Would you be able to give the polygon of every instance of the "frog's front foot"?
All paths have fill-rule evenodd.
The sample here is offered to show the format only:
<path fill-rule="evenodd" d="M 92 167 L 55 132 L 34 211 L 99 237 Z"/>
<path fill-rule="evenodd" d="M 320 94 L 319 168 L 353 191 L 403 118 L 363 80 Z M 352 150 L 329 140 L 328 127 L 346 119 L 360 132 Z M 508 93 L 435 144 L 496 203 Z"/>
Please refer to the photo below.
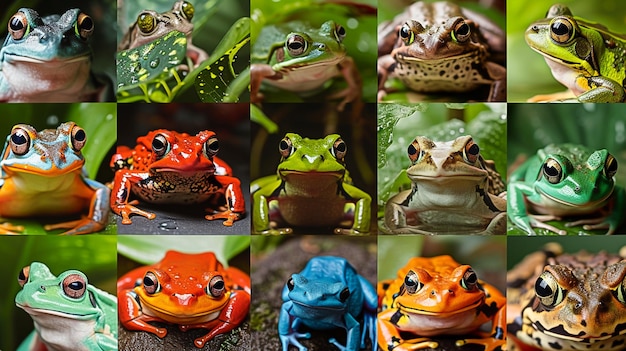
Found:
<path fill-rule="evenodd" d="M 484 347 L 484 351 L 503 351 L 507 350 L 506 340 L 498 339 L 491 337 L 487 337 L 480 339 L 464 339 L 455 341 L 456 346 L 460 348 L 464 346 L 469 344 L 474 345 L 480 345 Z"/>
<path fill-rule="evenodd" d="M 129 216 L 133 214 L 139 215 L 151 220 L 156 218 L 156 214 L 139 209 L 133 205 L 138 204 L 138 201 L 134 200 L 127 203 L 121 204 L 116 204 L 112 206 L 113 212 L 122 217 L 122 224 L 133 224 Z"/>
<path fill-rule="evenodd" d="M 439 343 L 430 339 L 426 338 L 420 338 L 416 339 L 404 341 L 400 343 L 394 343 L 393 345 L 389 345 L 388 350 L 397 351 L 409 351 L 427 349 L 429 348 L 434 349 L 438 347 Z"/>
<path fill-rule="evenodd" d="M 281 342 L 283 351 L 288 351 L 289 344 L 296 346 L 299 351 L 307 351 L 308 349 L 298 341 L 298 338 L 302 338 L 309 339 L 312 335 L 309 333 L 299 333 L 293 332 L 286 335 L 279 335 Z"/>
<path fill-rule="evenodd" d="M 334 338 L 330 338 L 329 341 L 329 343 L 335 345 L 341 351 L 352 351 L 354 350 L 350 350 L 343 345 L 342 345 Z"/>
<path fill-rule="evenodd" d="M 578 220 L 566 223 L 565 226 L 570 227 L 578 226 L 582 225 L 584 230 L 590 230 L 607 229 L 606 235 L 610 235 L 614 233 L 616 229 L 616 225 L 612 225 L 608 220 L 608 216 L 603 216 L 603 217 L 583 219 Z"/>
<path fill-rule="evenodd" d="M 0 224 L 0 235 L 3 234 L 11 235 L 20 234 L 24 231 L 24 227 L 22 226 L 17 225 L 13 225 L 7 222 L 5 222 Z"/>
<path fill-rule="evenodd" d="M 71 229 L 61 234 L 62 235 L 69 235 L 86 234 L 98 232 L 105 228 L 105 224 L 95 221 L 90 218 L 82 218 L 82 219 L 54 224 L 46 225 L 43 228 L 47 231 L 58 229 Z"/>
<path fill-rule="evenodd" d="M 209 220 L 224 219 L 226 220 L 223 223 L 224 226 L 232 226 L 234 222 L 240 219 L 243 215 L 244 214 L 240 213 L 234 212 L 230 210 L 226 210 L 226 211 L 214 213 L 214 214 L 205 216 L 205 219 Z"/>
<path fill-rule="evenodd" d="M 531 215 L 526 216 L 512 217 L 513 222 L 526 232 L 527 234 L 532 236 L 537 235 L 533 228 L 538 228 L 547 230 L 555 233 L 559 235 L 565 235 L 568 233 L 566 231 L 555 227 L 543 222 L 553 220 L 559 220 L 562 218 L 551 215 Z"/>

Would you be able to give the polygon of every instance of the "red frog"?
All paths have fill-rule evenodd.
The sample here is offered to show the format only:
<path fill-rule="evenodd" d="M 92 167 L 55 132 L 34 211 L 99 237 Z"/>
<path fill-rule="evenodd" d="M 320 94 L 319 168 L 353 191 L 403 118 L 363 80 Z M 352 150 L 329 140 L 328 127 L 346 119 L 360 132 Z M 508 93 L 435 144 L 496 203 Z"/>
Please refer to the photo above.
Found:
<path fill-rule="evenodd" d="M 162 260 L 152 265 L 140 267 L 131 271 L 120 278 L 117 284 L 119 302 L 119 316 L 121 324 L 128 330 L 137 330 L 152 333 L 161 338 L 166 337 L 167 329 L 154 326 L 147 322 L 164 322 L 178 325 L 181 331 L 201 328 L 210 330 L 207 334 L 194 340 L 194 346 L 201 348 L 210 340 L 217 335 L 229 332 L 240 324 L 248 314 L 250 302 L 250 279 L 247 274 L 234 267 L 224 268 L 212 252 L 190 254 L 173 251 L 168 251 Z"/>
<path fill-rule="evenodd" d="M 215 132 L 203 130 L 194 136 L 167 130 L 159 129 L 137 139 L 137 144 L 134 149 L 123 146 L 118 147 L 117 152 L 112 158 L 110 166 L 115 171 L 115 175 L 111 199 L 112 212 L 122 216 L 122 224 L 131 224 L 130 214 L 136 214 L 151 219 L 156 218 L 155 214 L 134 207 L 139 202 L 130 199 L 131 195 L 140 200 L 155 204 L 198 204 L 208 202 L 211 206 L 211 214 L 205 216 L 206 220 L 225 219 L 224 226 L 232 226 L 233 222 L 241 218 L 246 209 L 239 179 L 233 176 L 231 167 L 216 156 L 219 149 L 219 144 Z"/>

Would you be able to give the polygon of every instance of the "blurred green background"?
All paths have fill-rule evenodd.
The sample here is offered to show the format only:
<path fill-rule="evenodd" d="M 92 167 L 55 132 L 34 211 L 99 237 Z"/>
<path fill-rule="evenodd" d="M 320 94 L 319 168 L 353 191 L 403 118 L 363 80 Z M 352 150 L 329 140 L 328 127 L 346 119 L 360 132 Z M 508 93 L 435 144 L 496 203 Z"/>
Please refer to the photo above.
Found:
<path fill-rule="evenodd" d="M 507 4 L 507 33 L 508 101 L 520 102 L 538 94 L 552 93 L 565 91 L 567 89 L 554 79 L 542 55 L 532 50 L 526 43 L 524 37 L 524 32 L 533 22 L 544 18 L 551 5 L 558 3 L 568 6 L 574 15 L 583 18 L 588 21 L 598 23 L 607 27 L 613 31 L 622 34 L 626 33 L 626 15 L 623 0 L 589 1 L 577 0 L 541 1 L 509 0 Z"/>

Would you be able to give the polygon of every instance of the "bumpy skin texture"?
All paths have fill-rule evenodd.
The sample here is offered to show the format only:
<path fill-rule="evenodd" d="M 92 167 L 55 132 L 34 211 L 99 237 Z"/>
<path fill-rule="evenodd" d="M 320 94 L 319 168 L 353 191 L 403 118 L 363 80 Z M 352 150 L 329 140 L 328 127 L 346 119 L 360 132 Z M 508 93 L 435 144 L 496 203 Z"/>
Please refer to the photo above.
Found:
<path fill-rule="evenodd" d="M 153 131 L 144 136 L 138 138 L 136 148 L 118 147 L 118 153 L 112 157 L 110 165 L 115 171 L 111 208 L 113 212 L 121 216 L 123 225 L 131 223 L 130 215 L 135 214 L 151 219 L 155 218 L 154 214 L 135 207 L 136 202 L 133 198 L 155 204 L 208 204 L 211 214 L 205 216 L 206 220 L 224 219 L 224 226 L 232 226 L 233 222 L 242 218 L 245 211 L 245 203 L 239 179 L 233 176 L 230 166 L 216 156 L 219 146 L 214 131 L 202 131 L 194 136 L 162 129 Z"/>
<path fill-rule="evenodd" d="M 248 314 L 250 302 L 250 277 L 235 267 L 224 268 L 211 252 L 190 254 L 174 251 L 168 251 L 162 260 L 152 265 L 138 268 L 122 276 L 118 281 L 118 294 L 124 302 L 119 309 L 120 320 L 125 329 L 149 332 L 161 338 L 167 335 L 167 329 L 155 326 L 147 322 L 163 322 L 177 325 L 182 332 L 194 329 L 209 329 L 206 334 L 194 340 L 194 346 L 201 348 L 217 335 L 229 332 L 241 324 Z"/>
<path fill-rule="evenodd" d="M 509 333 L 509 350 L 525 350 L 530 351 L 547 350 L 551 351 L 596 350 L 623 350 L 626 339 L 622 327 L 626 319 L 626 302 L 621 292 L 624 288 L 624 276 L 626 272 L 626 262 L 622 256 L 605 252 L 592 253 L 584 251 L 573 253 L 565 253 L 559 244 L 550 243 L 541 250 L 528 255 L 507 273 L 507 291 L 508 305 L 507 326 Z"/>
<path fill-rule="evenodd" d="M 347 332 L 346 345 L 341 345 L 333 337 L 328 341 L 343 351 L 356 351 L 365 347 L 365 338 L 367 334 L 374 345 L 376 341 L 374 328 L 377 299 L 374 287 L 361 276 L 357 274 L 355 270 L 344 258 L 332 256 L 319 256 L 311 259 L 304 268 L 302 272 L 292 275 L 283 289 L 282 297 L 283 301 L 279 317 L 278 329 L 283 351 L 287 351 L 290 344 L 302 351 L 308 350 L 298 340 L 298 338 L 310 338 L 312 334 L 299 332 L 301 327 L 306 327 L 316 330 L 324 330 L 342 328 Z M 362 325 L 358 322 L 357 318 L 362 315 L 364 321 Z"/>

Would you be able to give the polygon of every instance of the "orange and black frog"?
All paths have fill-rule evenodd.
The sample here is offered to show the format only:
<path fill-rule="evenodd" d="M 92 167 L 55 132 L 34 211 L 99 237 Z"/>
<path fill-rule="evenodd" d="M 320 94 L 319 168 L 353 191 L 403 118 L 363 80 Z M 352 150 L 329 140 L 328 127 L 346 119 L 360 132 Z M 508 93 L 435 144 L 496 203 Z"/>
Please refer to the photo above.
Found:
<path fill-rule="evenodd" d="M 382 311 L 378 315 L 378 345 L 382 350 L 397 351 L 419 350 L 423 349 L 434 350 L 450 349 L 440 344 L 440 340 L 452 339 L 452 348 L 461 350 L 464 345 L 480 345 L 484 351 L 500 350 L 504 349 L 506 336 L 506 299 L 500 291 L 486 282 L 480 280 L 470 265 L 460 264 L 447 255 L 432 257 L 414 257 L 399 271 L 396 279 L 379 282 L 378 293 Z M 481 326 L 491 322 L 491 331 L 487 333 L 480 330 Z"/>
<path fill-rule="evenodd" d="M 130 217 L 133 213 L 153 220 L 157 215 L 135 207 L 139 200 L 153 204 L 208 204 L 210 214 L 204 216 L 208 220 L 224 219 L 224 226 L 232 226 L 234 222 L 242 218 L 245 211 L 245 204 L 239 179 L 233 176 L 231 167 L 216 156 L 219 149 L 219 143 L 215 133 L 207 130 L 199 132 L 195 136 L 163 129 L 159 129 L 137 139 L 137 145 L 132 149 L 125 146 L 118 147 L 117 152 L 112 158 L 110 166 L 114 170 L 115 175 L 111 199 L 111 207 L 113 212 L 121 216 L 123 224 L 132 224 Z"/>

